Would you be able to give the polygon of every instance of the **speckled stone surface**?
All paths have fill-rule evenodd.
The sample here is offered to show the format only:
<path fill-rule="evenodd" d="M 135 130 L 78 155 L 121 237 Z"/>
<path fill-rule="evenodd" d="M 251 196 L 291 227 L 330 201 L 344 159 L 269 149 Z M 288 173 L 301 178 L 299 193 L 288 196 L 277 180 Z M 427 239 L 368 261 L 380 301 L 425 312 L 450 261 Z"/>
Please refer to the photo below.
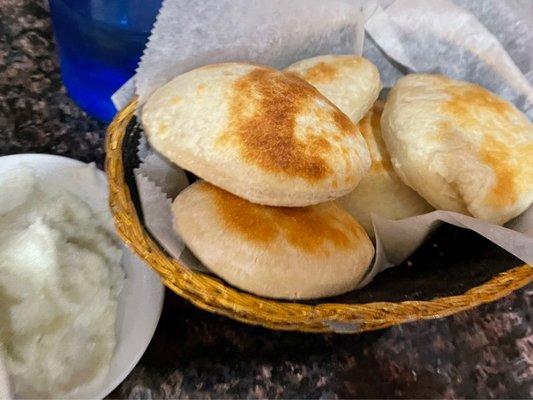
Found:
<path fill-rule="evenodd" d="M 533 289 L 531 285 L 497 302 L 444 319 L 412 323 L 377 332 L 349 336 L 300 334 L 269 331 L 261 328 L 247 326 L 198 310 L 171 293 L 167 294 L 161 321 L 146 353 L 131 374 L 110 396 L 116 398 L 384 398 L 533 398 L 533 344 L 532 311 Z M 102 163 L 104 125 L 89 118 L 70 101 L 61 85 L 48 14 L 39 0 L 0 0 L 0 155 L 27 152 L 43 152 L 67 155 L 81 160 Z"/>
<path fill-rule="evenodd" d="M 96 161 L 100 166 L 103 161 L 104 155 L 102 144 L 105 130 L 104 125 L 87 117 L 68 97 L 61 83 L 49 16 L 41 0 L 0 0 L 0 154 L 11 154 L 25 152 L 36 152 L 60 154 L 86 161 Z"/>

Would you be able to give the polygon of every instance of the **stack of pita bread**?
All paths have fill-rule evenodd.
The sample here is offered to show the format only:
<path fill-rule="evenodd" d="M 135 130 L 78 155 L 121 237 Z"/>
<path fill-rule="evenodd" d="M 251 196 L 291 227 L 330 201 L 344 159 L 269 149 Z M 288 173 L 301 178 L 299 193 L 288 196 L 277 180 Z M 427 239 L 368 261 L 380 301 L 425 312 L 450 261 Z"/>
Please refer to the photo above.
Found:
<path fill-rule="evenodd" d="M 435 208 L 456 211 L 501 224 L 526 210 L 533 201 L 533 128 L 529 120 L 512 105 L 479 86 L 436 75 L 413 74 L 400 79 L 390 93 L 386 103 L 377 101 L 381 88 L 378 69 L 363 57 L 329 55 L 303 60 L 282 71 L 248 63 L 228 63 L 209 65 L 180 75 L 153 93 L 143 107 L 141 121 L 151 146 L 171 161 L 201 178 L 177 196 L 173 203 L 174 227 L 190 249 L 208 269 L 238 288 L 266 297 L 289 299 L 309 299 L 336 295 L 355 289 L 368 270 L 374 254 L 371 212 L 394 220 L 428 212 Z"/>

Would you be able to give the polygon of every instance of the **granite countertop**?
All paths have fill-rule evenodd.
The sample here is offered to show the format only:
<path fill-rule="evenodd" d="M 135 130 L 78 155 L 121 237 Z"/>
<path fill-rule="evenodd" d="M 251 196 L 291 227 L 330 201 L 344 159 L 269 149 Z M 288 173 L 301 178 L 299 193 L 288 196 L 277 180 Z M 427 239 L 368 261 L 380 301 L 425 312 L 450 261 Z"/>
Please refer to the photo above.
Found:
<path fill-rule="evenodd" d="M 441 319 L 406 324 L 381 331 L 356 335 L 322 335 L 279 332 L 244 325 L 197 309 L 172 293 L 167 293 L 161 320 L 148 350 L 130 375 L 110 396 L 117 398 L 181 398 L 202 397 L 208 398 L 263 397 L 334 398 L 358 397 L 371 398 L 396 397 L 419 398 L 533 398 L 533 335 L 532 312 L 533 286 L 529 285 L 497 302 Z M 3 0 L 0 12 L 0 155 L 28 152 L 41 152 L 59 154 L 102 165 L 104 155 L 103 144 L 105 125 L 85 116 L 67 96 L 61 82 L 48 13 L 39 0 Z"/>

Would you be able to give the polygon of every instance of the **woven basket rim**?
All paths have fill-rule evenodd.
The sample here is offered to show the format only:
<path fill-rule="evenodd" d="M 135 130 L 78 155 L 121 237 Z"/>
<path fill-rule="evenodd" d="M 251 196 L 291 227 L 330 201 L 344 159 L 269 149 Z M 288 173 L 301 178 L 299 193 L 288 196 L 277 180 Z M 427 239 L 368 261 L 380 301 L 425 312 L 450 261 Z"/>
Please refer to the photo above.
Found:
<path fill-rule="evenodd" d="M 460 295 L 442 297 L 424 301 L 374 302 L 357 304 L 327 303 L 313 305 L 263 298 L 232 288 L 216 277 L 193 271 L 170 256 L 160 247 L 144 229 L 131 198 L 131 194 L 125 180 L 122 153 L 122 146 L 128 124 L 134 116 L 138 101 L 134 99 L 117 114 L 107 129 L 105 170 L 108 176 L 109 192 L 109 201 L 118 233 L 127 245 L 153 269 L 160 274 L 163 283 L 174 292 L 204 310 L 229 317 L 242 322 L 280 330 L 293 330 L 307 332 L 332 332 L 351 333 L 379 329 L 406 322 L 418 320 L 444 317 L 503 297 L 533 281 L 533 266 L 526 264 L 512 268 L 473 288 Z"/>

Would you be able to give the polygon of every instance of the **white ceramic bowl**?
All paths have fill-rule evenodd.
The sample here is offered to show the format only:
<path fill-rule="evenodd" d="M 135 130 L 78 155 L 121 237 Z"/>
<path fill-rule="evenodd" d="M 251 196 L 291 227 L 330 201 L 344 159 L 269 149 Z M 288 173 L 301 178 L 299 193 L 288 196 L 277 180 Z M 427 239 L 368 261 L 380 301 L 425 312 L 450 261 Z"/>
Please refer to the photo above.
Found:
<path fill-rule="evenodd" d="M 137 363 L 146 349 L 153 335 L 161 313 L 164 295 L 164 288 L 156 274 L 125 247 L 122 263 L 126 278 L 119 300 L 116 330 L 117 336 L 117 343 L 107 376 L 93 385 L 82 387 L 75 394 L 75 398 L 103 398 L 122 382 Z M 95 212 L 99 213 L 108 208 L 108 189 L 105 173 L 99 170 L 94 174 L 87 174 L 88 164 L 64 157 L 41 154 L 20 154 L 0 157 L 0 174 L 22 164 L 33 167 L 41 180 L 49 187 L 65 189 L 87 202 Z M 0 394 L 2 394 L 2 379 L 0 375 Z"/>

